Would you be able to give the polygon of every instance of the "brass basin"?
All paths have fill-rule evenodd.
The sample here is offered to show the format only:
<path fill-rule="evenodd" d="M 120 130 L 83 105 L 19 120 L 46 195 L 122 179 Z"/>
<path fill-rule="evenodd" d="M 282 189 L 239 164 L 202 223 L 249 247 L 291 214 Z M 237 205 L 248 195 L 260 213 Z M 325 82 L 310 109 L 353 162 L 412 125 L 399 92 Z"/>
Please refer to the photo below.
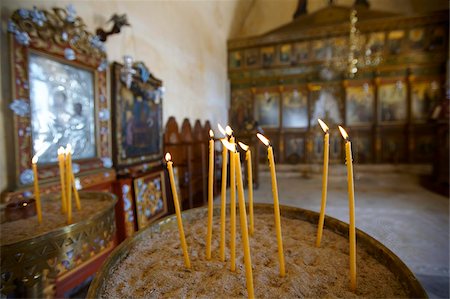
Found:
<path fill-rule="evenodd" d="M 114 209 L 116 201 L 116 196 L 110 193 L 98 192 L 80 192 L 80 197 L 84 200 L 104 199 L 110 202 L 104 210 L 82 221 L 61 227 L 41 235 L 14 243 L 1 246 L 1 286 L 0 290 L 5 296 L 16 290 L 17 284 L 33 291 L 33 296 L 41 296 L 43 273 L 48 273 L 53 277 L 57 277 L 69 272 L 106 249 L 111 248 L 115 235 L 115 218 Z M 59 200 L 59 196 L 44 196 L 42 200 Z"/>
<path fill-rule="evenodd" d="M 400 280 L 410 298 L 429 298 L 421 284 L 405 264 L 391 251 L 381 243 L 362 231 L 357 229 L 357 238 L 358 246 L 363 246 L 367 251 L 371 255 L 378 261 L 389 269 Z M 150 238 L 153 234 L 157 234 L 165 230 L 177 226 L 175 215 L 170 215 L 140 232 L 117 247 L 107 259 L 91 284 L 88 293 L 87 298 L 100 298 L 104 287 L 103 283 L 109 275 L 111 270 L 125 258 L 129 253 L 130 248 L 142 240 Z M 280 206 L 281 215 L 286 218 L 303 220 L 314 224 L 318 224 L 319 215 L 317 212 L 289 206 Z M 327 216 L 324 227 L 348 239 L 348 224 L 331 217 Z M 202 207 L 185 211 L 182 214 L 184 223 L 189 223 L 191 220 L 205 218 L 207 214 L 207 207 Z M 255 204 L 254 209 L 257 214 L 260 210 L 264 213 L 273 213 L 273 205 L 267 204 Z M 214 215 L 220 214 L 220 206 L 214 206 Z"/>

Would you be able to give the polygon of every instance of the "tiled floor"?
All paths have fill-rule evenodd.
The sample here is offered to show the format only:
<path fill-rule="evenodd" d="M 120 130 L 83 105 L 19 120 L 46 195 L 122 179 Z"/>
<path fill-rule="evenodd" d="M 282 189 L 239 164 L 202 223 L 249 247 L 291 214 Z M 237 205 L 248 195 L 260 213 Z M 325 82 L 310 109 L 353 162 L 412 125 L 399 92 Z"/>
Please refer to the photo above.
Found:
<path fill-rule="evenodd" d="M 410 171 L 401 173 L 390 167 L 384 172 L 381 167 L 374 170 L 355 168 L 356 226 L 383 243 L 403 260 L 420 280 L 431 298 L 449 298 L 449 199 L 423 188 L 419 183 L 419 177 Z M 321 196 L 321 176 L 317 171 L 306 178 L 298 172 L 283 172 L 277 171 L 280 203 L 312 210 L 319 211 Z M 326 214 L 348 223 L 348 204 L 346 175 L 344 166 L 333 166 L 330 171 Z M 254 193 L 255 202 L 272 203 L 270 178 L 268 172 L 262 172 L 260 176 L 260 186 Z"/>

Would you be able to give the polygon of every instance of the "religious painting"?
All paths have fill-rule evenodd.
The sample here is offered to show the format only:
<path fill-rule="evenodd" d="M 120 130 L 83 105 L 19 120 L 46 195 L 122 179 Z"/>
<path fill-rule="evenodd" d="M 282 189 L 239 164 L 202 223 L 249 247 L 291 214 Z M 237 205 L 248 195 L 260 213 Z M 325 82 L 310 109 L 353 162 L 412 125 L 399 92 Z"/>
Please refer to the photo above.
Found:
<path fill-rule="evenodd" d="M 314 40 L 312 43 L 312 50 L 313 56 L 315 60 L 323 60 L 330 59 L 332 54 L 332 49 L 327 40 Z"/>
<path fill-rule="evenodd" d="M 426 121 L 430 116 L 435 106 L 437 105 L 441 98 L 440 85 L 437 81 L 423 81 L 419 82 L 413 82 L 411 89 L 412 117 L 414 121 Z"/>
<path fill-rule="evenodd" d="M 275 54 L 275 48 L 273 47 L 264 47 L 260 49 L 262 50 L 261 51 L 262 65 L 263 67 L 267 67 L 271 66 L 274 62 Z"/>
<path fill-rule="evenodd" d="M 437 26 L 435 27 L 430 28 L 430 33 L 428 49 L 431 50 L 435 50 L 444 49 L 446 44 L 446 33 L 449 29 L 441 26 Z"/>
<path fill-rule="evenodd" d="M 229 54 L 229 65 L 230 69 L 233 69 L 240 68 L 242 64 L 242 55 L 240 51 L 234 51 Z"/>
<path fill-rule="evenodd" d="M 423 28 L 416 28 L 410 30 L 408 35 L 409 45 L 410 49 L 416 50 L 420 50 L 424 49 L 425 45 L 425 29 Z"/>
<path fill-rule="evenodd" d="M 279 120 L 279 112 L 280 96 L 278 92 L 267 92 L 267 91 L 263 93 L 259 93 L 255 95 L 255 116 L 259 126 L 266 127 L 278 127 L 280 123 Z"/>
<path fill-rule="evenodd" d="M 374 32 L 376 33 L 371 33 L 367 39 L 366 50 L 370 51 L 370 55 L 381 52 L 383 51 L 385 40 L 385 33 L 383 32 Z"/>
<path fill-rule="evenodd" d="M 34 155 L 39 156 L 38 163 L 44 167 L 38 167 L 38 174 L 40 181 L 45 187 L 43 191 L 49 191 L 55 184 L 46 184 L 54 181 L 59 172 L 57 161 L 57 148 L 71 144 L 73 151 L 74 169 L 91 183 L 100 171 L 109 174 L 113 171 L 104 169 L 112 167 L 111 156 L 111 122 L 107 97 L 107 57 L 104 44 L 82 26 L 83 20 L 68 8 L 54 8 L 49 11 L 35 8 L 18 8 L 8 21 L 9 49 L 12 73 L 11 77 L 10 108 L 12 112 L 11 133 L 11 141 L 14 145 L 17 159 L 13 159 L 15 182 L 13 188 L 28 188 L 33 182 L 33 172 L 31 168 L 31 160 Z"/>
<path fill-rule="evenodd" d="M 330 44 L 332 45 L 332 51 L 333 57 L 344 57 L 348 56 L 348 46 L 349 48 L 348 42 L 348 38 L 344 37 L 338 37 L 330 40 Z"/>
<path fill-rule="evenodd" d="M 249 131 L 254 129 L 254 117 L 252 101 L 252 92 L 248 89 L 234 89 L 231 94 L 230 117 L 230 125 L 236 130 L 240 131 L 245 130 Z"/>
<path fill-rule="evenodd" d="M 415 135 L 414 144 L 414 161 L 417 162 L 427 162 L 431 160 L 429 159 L 432 159 L 434 152 L 435 154 L 434 143 L 435 145 L 434 138 L 435 138 L 433 132 L 428 132 L 430 133 L 417 134 Z"/>
<path fill-rule="evenodd" d="M 319 118 L 326 122 L 329 126 L 333 124 L 341 124 L 344 118 L 343 115 L 343 106 L 342 91 L 340 87 L 335 85 L 323 86 L 314 86 L 311 91 L 311 101 L 310 126 L 317 126 L 317 119 Z"/>
<path fill-rule="evenodd" d="M 162 157 L 162 146 L 163 148 L 162 135 L 163 131 L 162 124 L 162 112 L 161 81 L 151 76 L 149 72 L 143 64 L 139 61 L 133 68 L 136 72 L 129 86 L 123 80 L 121 73 L 124 67 L 116 62 L 113 66 L 113 88 L 112 101 L 114 120 L 113 124 L 114 130 L 114 161 L 117 167 L 127 166 L 135 163 L 156 160 Z"/>
<path fill-rule="evenodd" d="M 309 42 L 297 42 L 299 43 L 295 43 L 294 49 L 295 61 L 299 63 L 299 62 L 303 62 L 309 60 L 310 56 L 310 46 Z"/>
<path fill-rule="evenodd" d="M 373 158 L 372 151 L 373 153 L 373 147 L 372 140 L 370 132 L 366 132 L 360 131 L 362 132 L 358 132 L 352 133 L 352 147 L 354 162 L 354 164 L 371 162 Z"/>
<path fill-rule="evenodd" d="M 304 137 L 294 136 L 287 136 L 284 143 L 285 145 L 285 160 L 290 163 L 294 163 L 292 164 L 298 163 L 304 160 L 305 156 L 305 139 Z"/>
<path fill-rule="evenodd" d="M 136 205 L 137 221 L 139 230 L 148 226 L 153 221 L 167 213 L 167 205 L 165 191 L 164 176 L 164 172 L 155 173 L 134 179 L 134 188 Z"/>
<path fill-rule="evenodd" d="M 373 120 L 374 104 L 374 90 L 373 86 L 365 82 L 362 86 L 350 86 L 346 88 L 346 125 L 370 124 Z"/>
<path fill-rule="evenodd" d="M 407 88 L 403 81 L 398 81 L 393 83 L 389 83 L 381 84 L 378 90 L 379 94 L 380 120 L 383 122 L 398 122 L 405 121 L 407 116 Z"/>
<path fill-rule="evenodd" d="M 284 92 L 282 98 L 283 128 L 306 128 L 308 125 L 308 98 L 306 90 L 302 90 L 294 89 L 295 90 Z"/>
<path fill-rule="evenodd" d="M 35 53 L 29 53 L 29 75 L 30 97 L 32 115 L 31 128 L 33 147 L 33 154 L 39 155 L 39 163 L 48 163 L 57 162 L 57 151 L 59 147 L 66 147 L 67 144 L 71 144 L 73 151 L 73 160 L 92 158 L 96 156 L 95 124 L 95 106 L 94 75 L 92 71 L 72 65 Z"/>
<path fill-rule="evenodd" d="M 406 142 L 405 138 L 403 134 L 399 132 L 390 134 L 382 132 L 381 145 L 381 162 L 386 163 L 395 163 L 404 162 L 406 159 L 405 151 L 406 147 Z"/>
<path fill-rule="evenodd" d="M 255 67 L 259 65 L 259 53 L 258 49 L 247 49 L 245 52 L 246 67 Z"/>
<path fill-rule="evenodd" d="M 288 64 L 291 62 L 292 48 L 293 48 L 291 44 L 282 44 L 279 48 L 279 62 L 282 64 Z"/>
<path fill-rule="evenodd" d="M 323 132 L 319 127 L 317 129 L 312 137 L 312 159 L 315 161 L 323 161 L 323 150 L 324 136 Z M 342 144 L 342 138 L 339 134 L 335 129 L 331 128 L 330 140 L 329 149 L 329 154 L 330 160 L 339 160 L 341 156 Z"/>
<path fill-rule="evenodd" d="M 400 30 L 395 30 L 397 31 L 392 31 L 388 33 L 388 48 L 389 54 L 398 54 L 401 52 L 402 48 L 403 41 L 405 33 L 404 31 Z"/>

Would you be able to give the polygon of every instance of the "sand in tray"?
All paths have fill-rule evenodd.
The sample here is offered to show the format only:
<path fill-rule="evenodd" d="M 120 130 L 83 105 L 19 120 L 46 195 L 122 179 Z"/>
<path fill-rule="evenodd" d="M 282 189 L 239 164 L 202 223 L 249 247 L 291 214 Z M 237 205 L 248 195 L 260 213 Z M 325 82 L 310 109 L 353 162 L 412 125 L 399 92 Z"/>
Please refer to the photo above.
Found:
<path fill-rule="evenodd" d="M 379 263 L 362 248 L 358 246 L 357 253 L 358 286 L 356 294 L 349 291 L 349 259 L 348 240 L 325 228 L 321 248 L 315 248 L 316 225 L 301 220 L 282 218 L 282 226 L 287 275 L 283 278 L 279 277 L 276 237 L 273 214 L 259 214 L 255 215 L 255 234 L 250 239 L 255 294 L 256 298 L 292 298 L 296 297 L 311 298 L 353 298 L 357 297 L 380 298 L 407 297 L 405 290 L 393 274 L 384 266 Z M 164 297 L 191 298 L 230 298 L 247 296 L 242 246 L 239 232 L 237 236 L 237 273 L 229 271 L 229 247 L 226 253 L 227 263 L 222 263 L 219 258 L 219 244 L 220 228 L 219 217 L 215 217 L 213 230 L 212 259 L 208 262 L 205 257 L 206 218 L 184 223 L 192 266 L 192 270 L 185 270 L 177 229 L 171 229 L 147 238 L 137 243 L 119 265 L 110 270 L 107 280 L 103 285 L 102 298 L 160 298 Z M 227 245 L 230 240 L 227 234 Z"/>
<path fill-rule="evenodd" d="M 42 204 L 42 223 L 39 224 L 36 215 L 32 217 L 11 222 L 7 222 L 0 224 L 0 237 L 1 245 L 11 244 L 19 241 L 24 240 L 38 236 L 67 225 L 67 216 L 61 212 L 61 202 L 57 200 L 44 200 Z M 74 205 L 73 207 L 72 218 L 72 223 L 76 223 L 102 212 L 111 204 L 110 200 L 104 198 L 100 199 L 94 199 L 84 200 L 81 198 L 81 209 L 79 212 Z"/>

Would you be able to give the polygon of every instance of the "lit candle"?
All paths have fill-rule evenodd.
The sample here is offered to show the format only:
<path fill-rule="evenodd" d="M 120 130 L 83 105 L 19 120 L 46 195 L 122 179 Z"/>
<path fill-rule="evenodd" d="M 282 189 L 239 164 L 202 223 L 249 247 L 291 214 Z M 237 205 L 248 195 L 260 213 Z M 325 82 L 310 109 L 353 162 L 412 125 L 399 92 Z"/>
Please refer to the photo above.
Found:
<path fill-rule="evenodd" d="M 75 200 L 76 205 L 77 209 L 77 210 L 81 210 L 81 204 L 77 188 L 76 189 L 75 177 L 72 171 L 72 179 L 71 177 L 72 184 Z"/>
<path fill-rule="evenodd" d="M 68 144 L 65 151 L 66 177 L 66 189 L 67 211 L 67 223 L 70 224 L 72 223 L 72 195 L 71 191 L 72 187 L 72 167 L 71 163 L 72 149 L 70 144 Z"/>
<path fill-rule="evenodd" d="M 240 147 L 245 151 L 246 151 L 247 171 L 248 188 L 249 210 L 249 232 L 250 236 L 253 236 L 254 231 L 254 227 L 253 206 L 253 191 L 252 172 L 251 151 L 248 145 L 243 144 L 245 143 L 239 142 Z"/>
<path fill-rule="evenodd" d="M 179 233 L 180 241 L 183 250 L 184 260 L 186 268 L 191 268 L 190 259 L 188 253 L 187 245 L 186 243 L 182 221 L 180 208 L 179 203 L 178 196 L 175 183 L 173 171 L 173 162 L 171 161 L 171 157 L 170 153 L 166 153 L 165 160 L 166 158 L 170 182 L 173 196 L 173 200 L 176 214 Z"/>
<path fill-rule="evenodd" d="M 241 170 L 240 155 L 238 151 L 235 151 L 235 153 L 230 153 L 230 155 L 234 155 L 236 166 L 236 175 L 238 194 L 241 232 L 242 242 L 244 253 L 244 259 L 246 275 L 246 283 L 248 295 L 249 298 L 254 298 L 254 297 L 252 266 L 248 231 L 244 191 Z M 233 149 L 231 147 L 230 151 Z"/>
<path fill-rule="evenodd" d="M 60 173 L 61 194 L 61 208 L 63 213 L 67 213 L 67 201 L 66 197 L 67 191 L 66 193 L 65 174 L 65 149 L 62 147 L 60 147 L 57 152 L 58 154 L 59 169 Z"/>
<path fill-rule="evenodd" d="M 339 129 L 342 135 L 345 140 L 346 158 L 347 172 L 348 188 L 349 208 L 349 234 L 350 256 L 350 287 L 352 291 L 356 291 L 356 243 L 355 220 L 355 208 L 354 195 L 353 172 L 352 158 L 351 147 L 351 143 L 348 135 L 346 131 L 339 125 Z"/>
<path fill-rule="evenodd" d="M 220 239 L 220 253 L 219 253 L 221 261 L 225 261 L 225 241 L 226 237 L 225 233 L 226 229 L 226 199 L 227 177 L 227 167 L 228 151 L 226 147 L 222 145 L 222 170 L 221 193 L 221 219 L 220 224 L 221 228 Z M 227 135 L 225 131 L 219 123 L 218 125 L 219 130 L 223 135 Z"/>
<path fill-rule="evenodd" d="M 208 224 L 207 231 L 206 254 L 206 259 L 209 260 L 211 259 L 211 248 L 213 217 L 213 186 L 214 178 L 213 174 L 214 170 L 214 134 L 211 129 L 209 132 L 210 137 L 209 144 L 209 164 L 208 187 Z"/>
<path fill-rule="evenodd" d="M 230 269 L 234 272 L 236 267 L 235 256 L 236 229 L 236 193 L 235 170 L 235 159 L 233 159 L 230 152 L 230 223 L 231 227 L 230 238 L 230 254 L 231 264 Z M 230 144 L 234 144 L 235 139 L 232 135 L 232 130 L 228 125 L 225 130 L 230 137 Z"/>
<path fill-rule="evenodd" d="M 327 185 L 328 175 L 329 153 L 329 128 L 322 120 L 318 119 L 319 124 L 325 133 L 324 138 L 324 152 L 323 169 L 322 186 L 322 190 L 321 207 L 319 220 L 318 227 L 316 243 L 316 247 L 320 247 L 322 237 L 324 221 L 326 205 L 327 195 Z"/>
<path fill-rule="evenodd" d="M 268 147 L 268 157 L 270 170 L 271 174 L 272 184 L 272 189 L 274 204 L 274 211 L 276 231 L 277 239 L 278 251 L 280 276 L 283 277 L 285 276 L 285 267 L 284 258 L 282 237 L 281 226 L 280 212 L 279 205 L 277 184 L 275 168 L 274 158 L 272 146 L 271 146 L 269 141 L 266 137 L 261 134 L 257 133 L 257 137 Z"/>
<path fill-rule="evenodd" d="M 42 223 L 42 213 L 40 195 L 38 177 L 37 167 L 38 157 L 36 154 L 32 159 L 32 167 L 34 178 L 34 193 L 36 206 L 36 210 L 39 224 L 40 223 Z"/>

